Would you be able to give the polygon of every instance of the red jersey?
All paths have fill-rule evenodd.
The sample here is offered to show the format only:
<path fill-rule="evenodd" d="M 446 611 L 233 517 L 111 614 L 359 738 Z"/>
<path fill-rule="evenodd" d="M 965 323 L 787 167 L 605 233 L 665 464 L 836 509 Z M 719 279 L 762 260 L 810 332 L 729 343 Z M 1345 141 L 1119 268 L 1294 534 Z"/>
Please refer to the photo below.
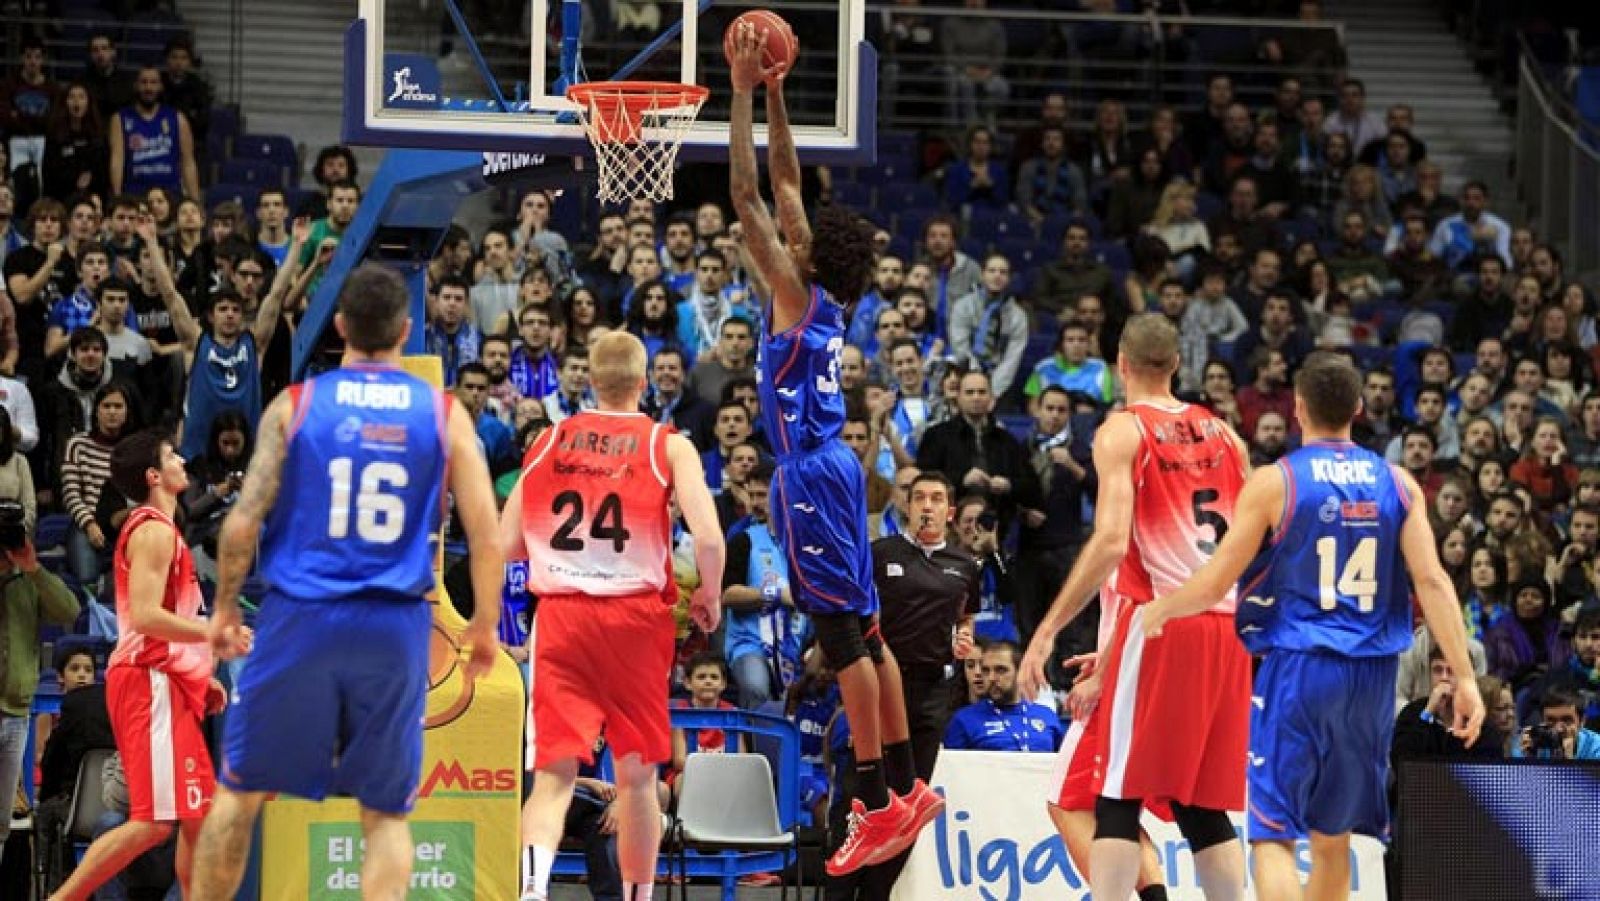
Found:
<path fill-rule="evenodd" d="M 1134 514 L 1129 549 L 1108 587 L 1137 605 L 1174 591 L 1211 558 L 1232 520 L 1234 505 L 1245 478 L 1246 462 L 1229 427 L 1202 407 L 1185 404 L 1170 408 L 1149 402 L 1131 403 L 1126 410 L 1140 430 L 1141 444 L 1133 462 Z M 1213 610 L 1232 614 L 1235 602 L 1232 588 Z"/>
<path fill-rule="evenodd" d="M 672 483 L 665 447 L 673 430 L 639 413 L 584 411 L 545 431 L 527 452 L 522 475 L 522 526 L 529 559 L 528 589 L 535 595 L 579 594 L 594 597 L 658 594 L 677 600 L 672 580 L 671 547 L 672 520 L 668 507 Z"/>
<path fill-rule="evenodd" d="M 167 515 L 152 507 L 140 505 L 129 514 L 116 544 L 114 555 L 115 592 L 119 639 L 109 661 L 109 667 L 142 667 L 167 673 L 182 682 L 188 690 L 204 690 L 213 672 L 213 659 L 208 642 L 176 643 L 142 634 L 133 627 L 130 613 L 129 566 L 125 548 L 132 535 L 142 526 L 153 521 L 171 530 L 174 549 L 162 599 L 163 608 L 181 617 L 199 621 L 202 598 L 189 549 L 182 539 L 182 533 Z"/>

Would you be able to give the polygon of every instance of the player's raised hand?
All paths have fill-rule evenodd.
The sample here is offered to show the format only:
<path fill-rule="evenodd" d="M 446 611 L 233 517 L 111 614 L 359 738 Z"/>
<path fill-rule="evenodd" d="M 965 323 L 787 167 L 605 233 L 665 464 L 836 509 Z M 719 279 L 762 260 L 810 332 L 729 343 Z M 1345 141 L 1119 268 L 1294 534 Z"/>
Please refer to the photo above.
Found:
<path fill-rule="evenodd" d="M 765 30 L 758 33 L 751 22 L 741 21 L 735 24 L 730 77 L 735 91 L 744 92 L 753 91 L 757 85 L 767 80 L 762 64 L 767 38 Z"/>
<path fill-rule="evenodd" d="M 1463 741 L 1464 745 L 1469 748 L 1475 744 L 1479 737 L 1485 716 L 1485 708 L 1475 680 L 1469 676 L 1459 680 L 1455 686 L 1452 703 L 1453 717 L 1450 733 Z"/>
<path fill-rule="evenodd" d="M 721 607 L 720 596 L 715 587 L 703 584 L 694 591 L 690 606 L 690 619 L 704 633 L 709 635 L 716 630 L 721 618 Z"/>
<path fill-rule="evenodd" d="M 500 650 L 498 638 L 495 628 L 487 623 L 475 619 L 470 621 L 461 638 L 462 643 L 469 646 L 469 656 L 463 669 L 468 680 L 474 681 L 488 674 L 492 669 Z"/>

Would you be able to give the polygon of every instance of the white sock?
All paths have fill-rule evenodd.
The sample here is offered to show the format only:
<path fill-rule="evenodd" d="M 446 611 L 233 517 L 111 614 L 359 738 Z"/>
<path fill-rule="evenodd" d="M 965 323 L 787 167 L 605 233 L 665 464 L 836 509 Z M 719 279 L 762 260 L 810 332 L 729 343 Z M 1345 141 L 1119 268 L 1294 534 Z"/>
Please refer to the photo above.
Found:
<path fill-rule="evenodd" d="M 653 882 L 637 884 L 625 882 L 624 901 L 652 901 L 653 889 Z"/>
<path fill-rule="evenodd" d="M 526 864 L 526 873 L 523 888 L 523 893 L 531 893 L 540 899 L 547 898 L 550 876 L 556 854 L 555 850 L 538 846 L 528 846 L 530 860 Z"/>

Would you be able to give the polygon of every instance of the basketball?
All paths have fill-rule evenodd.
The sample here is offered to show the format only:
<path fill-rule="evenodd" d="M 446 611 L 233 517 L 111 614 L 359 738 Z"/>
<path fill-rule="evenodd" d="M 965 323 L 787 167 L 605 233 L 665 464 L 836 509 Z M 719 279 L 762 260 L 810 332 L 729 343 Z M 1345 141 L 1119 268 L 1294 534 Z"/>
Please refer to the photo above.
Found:
<path fill-rule="evenodd" d="M 750 10 L 736 17 L 724 33 L 724 49 L 728 62 L 732 64 L 734 48 L 734 38 L 739 22 L 749 22 L 758 34 L 767 33 L 767 41 L 762 62 L 765 68 L 780 68 L 787 72 L 797 59 L 799 48 L 798 40 L 791 26 L 780 15 L 767 10 Z"/>

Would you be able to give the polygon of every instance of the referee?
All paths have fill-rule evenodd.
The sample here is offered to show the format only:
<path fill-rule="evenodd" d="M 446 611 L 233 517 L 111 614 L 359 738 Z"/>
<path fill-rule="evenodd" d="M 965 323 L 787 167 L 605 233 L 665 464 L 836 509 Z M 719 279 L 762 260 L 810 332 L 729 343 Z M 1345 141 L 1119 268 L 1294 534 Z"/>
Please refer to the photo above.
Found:
<path fill-rule="evenodd" d="M 880 600 L 880 632 L 899 664 L 917 776 L 929 782 L 950 714 L 949 666 L 958 658 L 972 652 L 971 624 L 979 602 L 980 570 L 969 554 L 945 540 L 953 512 L 951 482 L 939 471 L 925 471 L 911 481 L 903 533 L 880 538 L 872 544 L 873 576 Z M 910 852 L 829 883 L 828 899 L 886 900 Z"/>

